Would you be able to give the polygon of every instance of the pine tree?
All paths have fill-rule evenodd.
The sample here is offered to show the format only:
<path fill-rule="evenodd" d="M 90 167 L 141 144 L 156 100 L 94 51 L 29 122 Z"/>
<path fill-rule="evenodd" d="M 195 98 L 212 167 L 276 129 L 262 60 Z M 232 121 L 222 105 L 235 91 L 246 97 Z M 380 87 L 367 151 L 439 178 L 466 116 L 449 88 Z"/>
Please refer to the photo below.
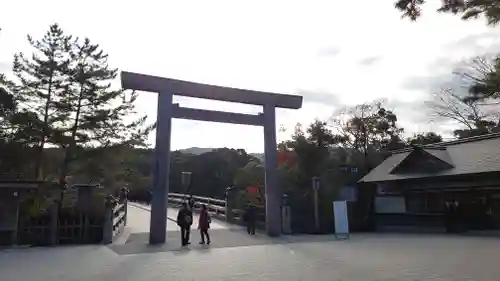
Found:
<path fill-rule="evenodd" d="M 25 120 L 32 128 L 32 133 L 36 138 L 37 156 L 35 162 L 35 176 L 38 180 L 44 177 L 42 168 L 44 147 L 48 143 L 53 143 L 53 131 L 64 124 L 65 118 L 65 114 L 59 114 L 58 97 L 63 95 L 67 90 L 69 55 L 68 57 L 69 43 L 72 36 L 66 36 L 63 31 L 57 24 L 52 24 L 41 40 L 35 40 L 28 34 L 28 41 L 34 49 L 32 56 L 28 58 L 22 53 L 16 54 L 14 57 L 13 71 L 19 83 L 16 87 L 13 87 L 13 92 L 15 99 L 19 101 L 21 109 L 26 113 L 24 116 L 33 120 Z"/>
<path fill-rule="evenodd" d="M 9 119 L 12 114 L 14 110 L 14 99 L 12 95 L 6 90 L 8 82 L 4 74 L 0 72 L 0 142 L 4 142 L 7 138 L 7 134 L 10 127 L 9 123 Z M 0 27 L 0 31 L 2 30 Z"/>
<path fill-rule="evenodd" d="M 66 154 L 61 173 L 61 179 L 67 176 L 70 162 L 82 155 L 90 158 L 89 151 L 97 151 L 91 148 L 115 147 L 122 145 L 132 145 L 143 144 L 150 128 L 142 128 L 147 117 L 142 117 L 130 122 L 125 121 L 135 114 L 134 102 L 138 96 L 134 93 L 128 93 L 120 89 L 113 89 L 111 82 L 117 77 L 118 71 L 108 66 L 108 55 L 96 44 L 92 44 L 88 38 L 82 40 L 76 39 L 71 43 L 70 82 L 69 91 L 60 93 L 60 104 L 65 110 L 61 119 L 67 118 L 66 113 L 70 114 L 68 126 L 60 132 L 59 145 L 65 148 Z"/>
<path fill-rule="evenodd" d="M 500 0 L 441 0 L 441 5 L 436 12 L 449 13 L 460 16 L 462 20 L 476 19 L 482 16 L 486 19 L 489 26 L 496 26 L 500 21 Z M 422 13 L 422 7 L 429 1 L 421 0 L 396 0 L 395 7 L 403 13 L 402 17 L 407 17 L 414 21 L 420 17 Z"/>
<path fill-rule="evenodd" d="M 7 80 L 5 76 L 0 74 L 0 178 L 5 179 L 17 179 L 32 174 L 32 164 L 29 160 L 32 156 L 32 150 L 30 146 L 34 143 L 32 136 L 33 134 L 30 122 L 33 119 L 28 112 L 18 110 L 17 103 L 10 91 L 13 85 L 12 81 Z"/>
<path fill-rule="evenodd" d="M 5 137 L 5 135 L 8 131 L 8 124 L 9 118 L 12 114 L 14 110 L 14 99 L 12 95 L 8 92 L 5 86 L 6 82 L 4 75 L 0 74 L 0 136 L 2 137 L 2 141 Z"/>

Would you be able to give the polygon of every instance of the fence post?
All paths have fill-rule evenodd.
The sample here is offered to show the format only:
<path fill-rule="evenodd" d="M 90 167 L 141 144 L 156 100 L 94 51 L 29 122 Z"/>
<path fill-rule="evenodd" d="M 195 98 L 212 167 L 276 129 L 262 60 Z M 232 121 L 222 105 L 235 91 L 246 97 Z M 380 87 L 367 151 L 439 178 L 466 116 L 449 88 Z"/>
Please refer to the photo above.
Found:
<path fill-rule="evenodd" d="M 12 232 L 11 241 L 12 245 L 17 245 L 19 241 L 19 234 L 20 222 L 19 224 L 20 217 L 19 219 L 20 211 L 20 207 L 21 209 L 20 202 L 20 194 L 16 191 L 12 193 L 15 198 L 16 205 L 15 220 L 15 226 Z"/>
<path fill-rule="evenodd" d="M 124 200 L 123 205 L 124 203 L 124 214 L 125 212 L 124 217 L 124 226 L 128 225 L 127 224 L 128 207 L 128 200 L 127 196 Z"/>
<path fill-rule="evenodd" d="M 103 238 L 102 240 L 103 244 L 111 244 L 113 240 L 113 219 L 114 199 L 110 194 L 106 198 L 104 214 L 103 229 Z"/>
<path fill-rule="evenodd" d="M 57 245 L 58 243 L 58 229 L 59 211 L 58 204 L 59 203 L 55 202 L 51 205 L 50 210 L 50 238 L 49 244 L 52 245 Z"/>
<path fill-rule="evenodd" d="M 128 189 L 125 187 L 123 187 L 121 191 L 122 201 L 124 205 L 124 225 L 127 225 L 127 221 L 128 205 Z"/>

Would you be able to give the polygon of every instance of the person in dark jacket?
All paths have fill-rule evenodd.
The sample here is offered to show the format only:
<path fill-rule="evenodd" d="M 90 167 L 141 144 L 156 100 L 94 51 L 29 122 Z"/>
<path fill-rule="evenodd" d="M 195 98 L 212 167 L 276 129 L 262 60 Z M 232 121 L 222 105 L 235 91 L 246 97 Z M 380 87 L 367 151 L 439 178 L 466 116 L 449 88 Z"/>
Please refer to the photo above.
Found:
<path fill-rule="evenodd" d="M 450 200 L 445 202 L 445 213 L 446 231 L 452 233 L 457 232 L 458 230 L 457 225 L 458 227 L 458 215 L 457 217 L 458 209 L 458 204 L 456 200 Z"/>
<path fill-rule="evenodd" d="M 448 233 L 452 232 L 452 208 L 451 203 L 448 199 L 446 202 L 445 200 L 445 210 L 444 214 L 445 222 L 445 228 Z"/>
<path fill-rule="evenodd" d="M 185 246 L 191 243 L 189 241 L 190 237 L 190 230 L 193 220 L 193 216 L 192 212 L 188 207 L 187 203 L 183 203 L 181 208 L 178 213 L 177 219 L 177 223 L 180 228 L 181 228 L 181 232 L 182 246 Z"/>
<path fill-rule="evenodd" d="M 204 203 L 201 207 L 200 216 L 199 214 L 198 228 L 200 231 L 201 239 L 200 244 L 205 244 L 205 236 L 206 238 L 206 243 L 209 245 L 211 243 L 210 238 L 208 231 L 210 227 L 211 220 L 210 215 L 208 212 L 207 207 Z"/>
<path fill-rule="evenodd" d="M 195 202 L 196 203 L 193 197 L 193 195 L 190 195 L 190 197 L 188 201 L 188 204 L 191 211 L 193 211 L 195 206 Z"/>
<path fill-rule="evenodd" d="M 244 222 L 245 222 L 247 226 L 247 230 L 248 234 L 255 235 L 256 219 L 257 215 L 255 206 L 251 204 L 249 204 L 246 209 L 244 215 Z"/>

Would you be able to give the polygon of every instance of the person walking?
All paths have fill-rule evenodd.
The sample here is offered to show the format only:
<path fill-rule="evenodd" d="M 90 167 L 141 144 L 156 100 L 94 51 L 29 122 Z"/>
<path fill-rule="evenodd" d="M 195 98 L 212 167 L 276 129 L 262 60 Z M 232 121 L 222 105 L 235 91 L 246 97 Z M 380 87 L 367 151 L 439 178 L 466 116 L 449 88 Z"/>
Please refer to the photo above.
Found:
<path fill-rule="evenodd" d="M 192 223 L 193 219 L 193 215 L 191 210 L 188 207 L 187 203 L 183 203 L 181 208 L 178 213 L 177 219 L 177 223 L 178 225 L 181 229 L 181 234 L 182 246 L 185 246 L 191 243 L 189 241 L 190 237 L 190 230 Z"/>
<path fill-rule="evenodd" d="M 210 244 L 211 243 L 210 238 L 208 231 L 210 227 L 211 220 L 210 215 L 208 212 L 206 204 L 202 204 L 200 213 L 199 217 L 198 228 L 200 230 L 200 234 L 201 238 L 200 244 L 205 244 L 205 237 L 206 239 L 206 244 Z"/>
<path fill-rule="evenodd" d="M 188 201 L 189 207 L 191 211 L 193 211 L 196 203 L 194 199 L 193 195 L 190 195 L 190 197 Z"/>
<path fill-rule="evenodd" d="M 247 228 L 247 233 L 253 235 L 255 235 L 256 217 L 256 207 L 251 204 L 249 204 L 246 209 L 244 216 L 244 221 L 246 222 Z"/>

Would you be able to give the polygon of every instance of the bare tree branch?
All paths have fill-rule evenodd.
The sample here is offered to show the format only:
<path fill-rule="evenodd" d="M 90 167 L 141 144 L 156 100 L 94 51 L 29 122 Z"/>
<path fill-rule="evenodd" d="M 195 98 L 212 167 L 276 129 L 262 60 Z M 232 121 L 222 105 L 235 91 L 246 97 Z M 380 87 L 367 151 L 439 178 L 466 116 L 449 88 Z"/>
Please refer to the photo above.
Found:
<path fill-rule="evenodd" d="M 461 82 L 460 88 L 466 88 L 470 95 L 460 95 L 456 92 L 457 88 L 449 88 L 441 89 L 439 92 L 433 93 L 433 100 L 425 103 L 431 110 L 434 116 L 455 121 L 465 127 L 468 131 L 472 131 L 481 128 L 483 131 L 498 123 L 499 118 L 498 107 L 499 102 L 492 97 L 490 98 L 486 97 L 476 98 L 475 96 L 477 88 L 486 88 L 490 89 L 489 85 L 493 75 L 497 75 L 496 64 L 497 56 L 478 56 L 464 62 L 451 73 L 460 78 Z"/>
<path fill-rule="evenodd" d="M 442 89 L 442 90 L 433 94 L 433 100 L 424 103 L 431 109 L 433 115 L 453 120 L 463 125 L 469 129 L 472 129 L 474 126 L 474 121 L 469 118 L 471 116 L 477 117 L 479 112 L 475 103 L 466 104 L 462 99 L 462 98 L 453 93 L 453 89 Z"/>
<path fill-rule="evenodd" d="M 463 61 L 459 67 L 452 72 L 455 75 L 461 77 L 465 87 L 476 83 L 486 83 L 486 78 L 490 73 L 495 71 L 494 64 L 494 58 L 486 56 L 478 56 L 471 59 Z"/>

